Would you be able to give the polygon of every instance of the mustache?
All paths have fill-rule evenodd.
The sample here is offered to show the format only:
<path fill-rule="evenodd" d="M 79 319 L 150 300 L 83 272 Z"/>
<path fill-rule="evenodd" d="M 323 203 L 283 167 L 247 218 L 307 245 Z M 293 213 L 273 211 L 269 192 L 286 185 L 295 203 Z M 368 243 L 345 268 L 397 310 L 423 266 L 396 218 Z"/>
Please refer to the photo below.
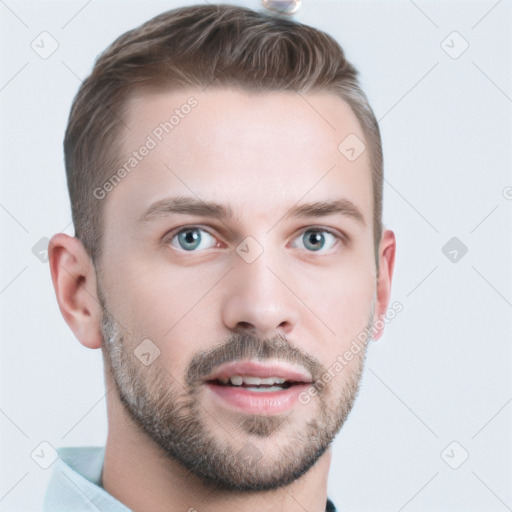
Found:
<path fill-rule="evenodd" d="M 248 359 L 274 359 L 302 366 L 311 374 L 315 383 L 326 370 L 317 358 L 305 353 L 296 347 L 283 335 L 279 333 L 271 338 L 261 340 L 253 331 L 240 331 L 232 334 L 228 339 L 212 349 L 194 356 L 189 365 L 186 375 L 185 382 L 190 387 L 195 386 L 212 372 L 218 366 L 224 363 Z"/>

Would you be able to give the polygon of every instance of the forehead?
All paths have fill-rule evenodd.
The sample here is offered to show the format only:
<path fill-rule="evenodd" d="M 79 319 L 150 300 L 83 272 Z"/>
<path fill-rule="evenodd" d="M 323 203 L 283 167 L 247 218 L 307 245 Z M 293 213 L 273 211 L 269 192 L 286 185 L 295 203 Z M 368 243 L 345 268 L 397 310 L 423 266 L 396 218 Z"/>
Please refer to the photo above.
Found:
<path fill-rule="evenodd" d="M 205 91 L 189 89 L 176 91 L 140 92 L 131 97 L 127 103 L 126 129 L 122 139 L 121 165 L 127 171 L 108 199 L 106 209 L 115 214 L 127 203 L 130 207 L 128 215 L 132 220 L 153 202 L 175 195 L 194 196 L 229 205 L 239 217 L 245 214 L 276 216 L 278 205 L 292 206 L 303 198 L 305 202 L 351 196 L 369 219 L 371 212 L 372 195 L 371 172 L 368 150 L 353 160 L 353 152 L 346 153 L 347 146 L 354 146 L 357 153 L 367 144 L 358 120 L 349 106 L 340 98 L 331 93 L 321 92 L 313 93 L 281 92 L 250 93 L 226 88 L 210 88 Z"/>

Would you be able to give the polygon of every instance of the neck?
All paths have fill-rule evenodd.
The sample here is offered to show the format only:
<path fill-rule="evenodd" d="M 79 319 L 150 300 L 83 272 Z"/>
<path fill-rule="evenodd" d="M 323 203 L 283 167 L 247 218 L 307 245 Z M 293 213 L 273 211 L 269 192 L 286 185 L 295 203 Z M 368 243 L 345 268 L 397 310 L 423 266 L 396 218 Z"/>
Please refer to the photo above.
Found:
<path fill-rule="evenodd" d="M 102 478 L 104 487 L 106 491 L 134 512 L 160 511 L 165 512 L 189 511 L 228 512 L 253 512 L 257 510 L 263 512 L 325 512 L 327 493 L 327 480 L 331 457 L 330 447 L 309 471 L 291 484 L 275 490 L 254 492 L 236 492 L 220 490 L 206 484 L 176 461 L 169 458 L 134 422 L 120 403 L 117 396 L 110 396 L 108 407 L 109 427 Z"/>

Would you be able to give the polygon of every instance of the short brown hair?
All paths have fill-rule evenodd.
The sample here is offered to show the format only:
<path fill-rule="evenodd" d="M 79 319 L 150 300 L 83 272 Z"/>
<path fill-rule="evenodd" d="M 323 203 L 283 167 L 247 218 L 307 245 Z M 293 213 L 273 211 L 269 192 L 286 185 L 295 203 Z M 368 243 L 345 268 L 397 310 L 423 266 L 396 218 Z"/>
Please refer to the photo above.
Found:
<path fill-rule="evenodd" d="M 121 139 L 127 102 L 132 93 L 147 87 L 189 87 L 228 86 L 255 93 L 277 91 L 327 91 L 335 93 L 352 108 L 365 135 L 372 167 L 373 201 L 373 223 L 376 259 L 382 231 L 382 200 L 383 166 L 381 139 L 377 121 L 357 78 L 358 71 L 347 61 L 340 45 L 329 34 L 292 20 L 231 5 L 201 5 L 167 11 L 119 37 L 99 56 L 89 77 L 84 80 L 73 102 L 64 141 L 66 173 L 76 237 L 80 239 L 96 264 L 101 254 L 103 223 L 102 218 L 103 202 L 95 197 L 93 190 L 104 183 L 119 164 Z"/>

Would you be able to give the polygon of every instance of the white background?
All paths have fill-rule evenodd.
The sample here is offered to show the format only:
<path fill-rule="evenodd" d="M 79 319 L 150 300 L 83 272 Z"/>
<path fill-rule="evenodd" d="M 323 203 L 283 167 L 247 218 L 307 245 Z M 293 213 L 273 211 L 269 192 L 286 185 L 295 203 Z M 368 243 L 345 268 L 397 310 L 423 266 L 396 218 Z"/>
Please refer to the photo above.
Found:
<path fill-rule="evenodd" d="M 384 337 L 370 346 L 360 395 L 334 446 L 328 493 L 340 511 L 512 511 L 512 361 L 511 210 L 512 163 L 511 6 L 509 1 L 448 2 L 404 1 L 354 2 L 305 0 L 297 19 L 328 31 L 338 40 L 361 73 L 362 84 L 381 123 L 385 160 L 385 224 L 396 232 L 398 247 L 392 301 L 400 301 L 405 309 L 387 326 Z M 1 153 L 0 222 L 3 234 L 0 279 L 1 334 L 0 457 L 0 511 L 38 511 L 50 470 L 42 470 L 29 455 L 44 440 L 54 446 L 103 445 L 107 436 L 101 352 L 84 349 L 75 339 L 59 313 L 47 266 L 31 250 L 40 239 L 61 231 L 73 234 L 63 165 L 62 140 L 72 99 L 98 53 L 120 34 L 168 8 L 201 2 L 110 2 L 104 1 L 26 2 L 0 1 L 1 63 L 0 85 Z M 60 44 L 56 52 L 45 60 L 31 49 L 31 42 L 45 30 Z M 454 263 L 443 254 L 442 247 L 455 235 L 468 247 L 468 253 Z M 452 469 L 440 455 L 453 440 L 458 443 L 447 459 L 455 466 L 466 450 L 470 457 L 457 469 Z M 456 30 L 470 47 L 455 60 L 445 52 L 459 53 L 465 42 L 451 33 Z M 258 0 L 237 3 L 259 9 Z"/>

